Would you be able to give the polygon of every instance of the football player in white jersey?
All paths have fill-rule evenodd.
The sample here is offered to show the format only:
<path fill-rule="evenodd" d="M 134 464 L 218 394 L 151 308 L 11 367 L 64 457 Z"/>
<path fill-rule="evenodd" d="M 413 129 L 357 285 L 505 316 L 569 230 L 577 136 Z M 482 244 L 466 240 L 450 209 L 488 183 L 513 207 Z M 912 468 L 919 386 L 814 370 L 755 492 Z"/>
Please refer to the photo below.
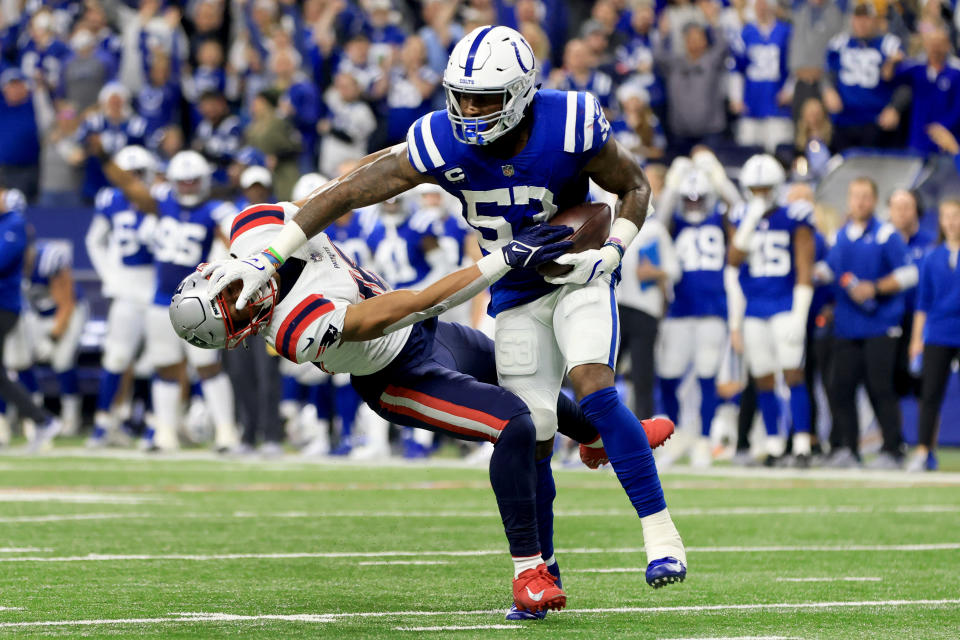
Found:
<path fill-rule="evenodd" d="M 235 306 L 241 287 L 237 282 L 211 301 L 207 276 L 213 269 L 189 275 L 179 286 L 170 304 L 170 318 L 178 334 L 193 345 L 210 348 L 231 348 L 255 332 L 264 336 L 280 355 L 296 363 L 311 362 L 329 373 L 351 373 L 354 387 L 374 411 L 390 422 L 444 432 L 460 439 L 495 442 L 489 473 L 515 562 L 522 570 L 514 574 L 514 604 L 528 612 L 563 608 L 566 598 L 541 558 L 536 516 L 535 431 L 529 410 L 517 397 L 496 385 L 491 341 L 480 333 L 458 325 L 437 322 L 435 317 L 446 309 L 466 301 L 514 268 L 533 267 L 561 255 L 570 245 L 556 240 L 569 233 L 569 228 L 540 225 L 520 233 L 517 238 L 473 266 L 448 275 L 423 291 L 402 290 L 389 292 L 377 276 L 357 266 L 322 233 L 298 250 L 262 287 L 255 300 L 239 311 Z M 245 253 L 267 245 L 296 206 L 285 203 L 243 211 L 231 234 L 233 252 Z M 589 423 L 580 418 L 581 426 L 590 431 Z"/>
<path fill-rule="evenodd" d="M 105 186 L 97 195 L 95 213 L 85 239 L 87 252 L 102 284 L 103 295 L 110 300 L 101 366 L 101 373 L 93 433 L 86 443 L 90 447 L 102 447 L 118 437 L 118 420 L 111 412 L 123 374 L 134 362 L 144 343 L 147 311 L 153 298 L 156 280 L 152 249 L 156 218 L 135 209 L 119 189 Z M 131 172 L 148 185 L 153 184 L 156 165 L 154 157 L 141 146 L 127 146 L 114 156 L 114 163 L 123 170 Z"/>
<path fill-rule="evenodd" d="M 650 447 L 640 420 L 619 399 L 613 381 L 619 331 L 614 291 L 620 262 L 648 213 L 650 186 L 635 158 L 610 135 L 610 127 L 596 98 L 589 93 L 540 90 L 536 87 L 536 61 L 529 43 L 516 31 L 503 26 L 482 26 L 466 36 L 453 48 L 444 77 L 448 108 L 425 115 L 411 126 L 406 142 L 367 156 L 354 171 L 328 184 L 311 199 L 263 252 L 219 265 L 214 294 L 235 280 L 243 280 L 240 306 L 264 286 L 277 268 L 311 237 L 348 210 L 383 201 L 424 182 L 435 182 L 460 200 L 468 223 L 480 232 L 483 253 L 496 253 L 526 228 L 587 200 L 589 179 L 620 198 L 610 237 L 603 247 L 560 257 L 558 261 L 573 268 L 565 275 L 548 279 L 531 270 L 510 273 L 491 288 L 490 314 L 496 316 L 497 367 L 500 383 L 521 397 L 530 410 L 543 451 L 550 452 L 557 427 L 556 401 L 565 374 L 569 376 L 583 411 L 600 432 L 611 463 L 640 518 L 648 561 L 646 580 L 653 588 L 680 581 L 687 575 L 684 547 L 666 506 Z M 537 494 L 548 495 L 554 484 L 547 468 Z"/>

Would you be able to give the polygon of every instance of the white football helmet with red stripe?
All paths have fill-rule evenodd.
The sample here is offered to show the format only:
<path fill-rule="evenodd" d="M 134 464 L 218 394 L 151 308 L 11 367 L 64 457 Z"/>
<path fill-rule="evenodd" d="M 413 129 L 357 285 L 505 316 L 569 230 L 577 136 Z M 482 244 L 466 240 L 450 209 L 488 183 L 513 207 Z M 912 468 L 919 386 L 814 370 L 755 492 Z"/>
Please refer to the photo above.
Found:
<path fill-rule="evenodd" d="M 206 264 L 200 264 L 198 269 L 183 280 L 176 290 L 169 307 L 170 320 L 178 336 L 194 346 L 206 349 L 231 349 L 240 345 L 248 336 L 255 335 L 268 325 L 271 319 L 278 292 L 273 279 L 269 280 L 238 315 L 244 318 L 235 320 L 229 312 L 228 305 L 234 305 L 238 289 L 229 287 L 211 300 L 208 293 L 209 279 L 200 273 Z"/>
<path fill-rule="evenodd" d="M 463 143 L 482 145 L 491 143 L 518 125 L 536 92 L 536 60 L 531 47 L 520 33 L 508 27 L 487 25 L 475 29 L 458 42 L 451 53 L 443 78 L 448 114 L 455 137 Z M 463 113 L 460 102 L 460 94 L 495 94 L 501 98 L 501 108 L 492 113 L 477 117 L 468 117 Z"/>

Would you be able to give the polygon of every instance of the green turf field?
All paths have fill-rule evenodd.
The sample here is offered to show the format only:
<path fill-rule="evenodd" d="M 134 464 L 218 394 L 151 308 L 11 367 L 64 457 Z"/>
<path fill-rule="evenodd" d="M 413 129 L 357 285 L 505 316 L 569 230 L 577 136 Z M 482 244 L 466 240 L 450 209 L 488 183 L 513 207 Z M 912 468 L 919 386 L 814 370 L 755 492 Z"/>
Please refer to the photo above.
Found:
<path fill-rule="evenodd" d="M 960 473 L 926 475 L 712 470 L 709 474 L 671 473 L 664 477 L 667 499 L 690 553 L 687 582 L 655 591 L 644 584 L 640 525 L 612 473 L 557 470 L 557 544 L 569 609 L 534 623 L 504 623 L 502 612 L 510 603 L 511 565 L 484 469 L 443 466 L 356 466 L 306 463 L 294 458 L 271 462 L 218 460 L 206 454 L 184 454 L 182 458 L 98 457 L 56 451 L 41 457 L 0 456 L 0 635 L 22 637 L 209 638 L 680 638 L 960 638 Z M 945 468 L 960 469 L 956 454 L 941 458 Z"/>

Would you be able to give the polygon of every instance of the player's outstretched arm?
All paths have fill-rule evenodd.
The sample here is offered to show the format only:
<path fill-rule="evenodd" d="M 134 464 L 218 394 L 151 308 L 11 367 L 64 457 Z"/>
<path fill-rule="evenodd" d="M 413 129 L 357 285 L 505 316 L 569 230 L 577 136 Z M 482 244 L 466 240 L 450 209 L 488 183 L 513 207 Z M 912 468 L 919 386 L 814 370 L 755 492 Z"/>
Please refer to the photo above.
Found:
<path fill-rule="evenodd" d="M 267 249 L 259 254 L 209 265 L 203 275 L 210 277 L 212 284 L 208 294 L 214 297 L 233 281 L 242 280 L 243 287 L 237 302 L 237 309 L 243 309 L 249 299 L 295 251 L 305 244 L 308 238 L 316 234 L 347 212 L 383 201 L 431 179 L 415 170 L 408 159 L 406 143 L 402 143 L 363 158 L 358 167 L 346 175 L 331 181 L 313 193 L 293 219 L 286 223 Z"/>
<path fill-rule="evenodd" d="M 398 290 L 371 298 L 347 308 L 342 334 L 343 341 L 362 341 L 376 338 L 438 315 L 471 299 L 505 275 L 511 268 L 533 268 L 554 259 L 567 251 L 573 243 L 561 240 L 573 232 L 569 227 L 541 224 L 524 231 L 500 250 L 487 255 L 475 264 L 446 275 L 421 291 L 411 290 Z"/>
<path fill-rule="evenodd" d="M 635 238 L 647 215 L 650 203 L 651 189 L 645 174 L 631 153 L 610 137 L 598 153 L 585 165 L 584 172 L 602 188 L 617 195 L 619 199 L 616 218 L 613 223 L 610 236 L 602 248 L 561 256 L 556 263 L 571 265 L 573 270 L 564 275 L 545 279 L 552 284 L 583 284 L 615 270 L 620 263 L 626 250 Z"/>

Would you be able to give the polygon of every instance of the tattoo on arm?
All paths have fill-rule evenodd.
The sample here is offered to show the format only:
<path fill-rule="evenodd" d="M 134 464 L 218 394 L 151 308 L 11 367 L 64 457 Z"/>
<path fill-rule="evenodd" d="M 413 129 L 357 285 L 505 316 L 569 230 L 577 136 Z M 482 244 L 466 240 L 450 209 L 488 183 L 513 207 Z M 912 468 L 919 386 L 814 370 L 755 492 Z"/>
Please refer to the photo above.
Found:
<path fill-rule="evenodd" d="M 600 187 L 618 196 L 620 200 L 617 215 L 634 223 L 637 227 L 641 227 L 646 217 L 651 195 L 650 185 L 643 170 L 629 151 L 620 145 L 614 138 L 609 138 L 597 155 L 588 162 L 584 170 Z"/>
<path fill-rule="evenodd" d="M 308 237 L 315 235 L 341 216 L 349 211 L 377 203 L 400 194 L 421 183 L 431 181 L 430 177 L 418 173 L 408 161 L 406 142 L 386 150 L 382 150 L 364 158 L 358 167 L 346 175 L 331 181 L 315 192 L 293 219 L 303 230 Z"/>

